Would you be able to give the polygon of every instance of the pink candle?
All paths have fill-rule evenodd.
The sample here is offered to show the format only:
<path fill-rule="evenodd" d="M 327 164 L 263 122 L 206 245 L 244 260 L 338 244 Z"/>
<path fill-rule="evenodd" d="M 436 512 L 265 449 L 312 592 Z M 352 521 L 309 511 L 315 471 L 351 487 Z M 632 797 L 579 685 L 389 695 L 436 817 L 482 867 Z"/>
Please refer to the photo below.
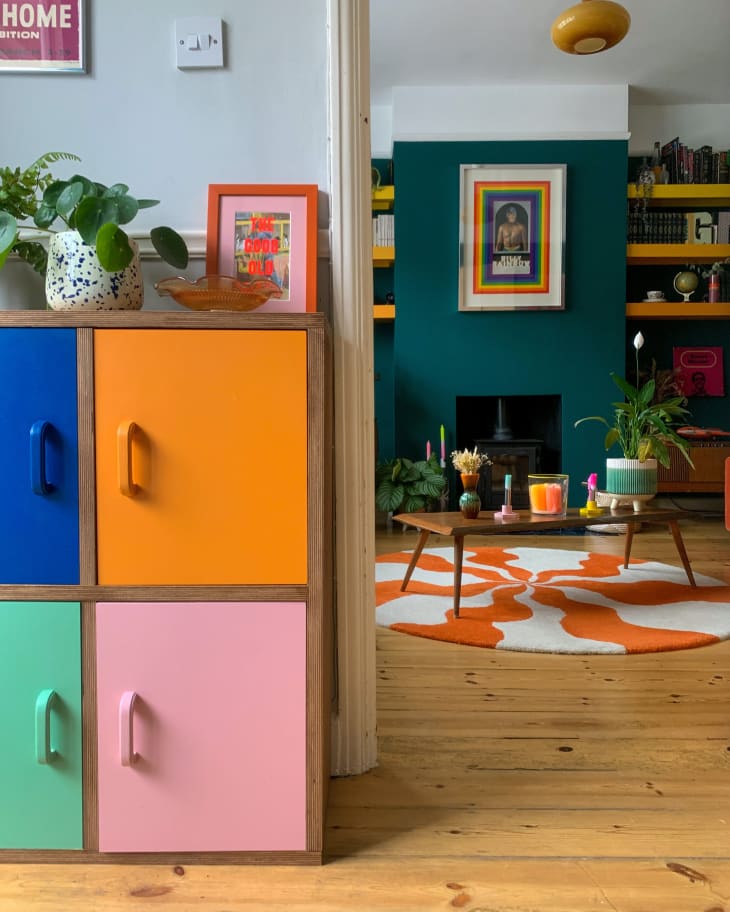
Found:
<path fill-rule="evenodd" d="M 563 509 L 562 496 L 562 485 L 559 483 L 549 483 L 545 485 L 546 505 L 546 511 L 549 513 L 562 513 Z"/>
<path fill-rule="evenodd" d="M 440 427 L 440 437 L 441 455 L 441 459 L 442 463 L 445 463 L 446 456 L 445 437 L 445 431 L 443 423 Z"/>
<path fill-rule="evenodd" d="M 431 444 L 429 439 L 426 444 L 426 458 L 427 462 L 430 458 L 431 456 Z"/>

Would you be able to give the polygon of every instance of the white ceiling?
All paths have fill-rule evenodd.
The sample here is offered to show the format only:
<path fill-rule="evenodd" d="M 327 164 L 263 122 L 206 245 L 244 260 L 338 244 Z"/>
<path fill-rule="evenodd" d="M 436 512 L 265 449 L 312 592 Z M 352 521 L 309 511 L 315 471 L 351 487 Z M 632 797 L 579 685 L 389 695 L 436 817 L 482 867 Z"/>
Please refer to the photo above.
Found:
<path fill-rule="evenodd" d="M 371 103 L 388 105 L 393 86 L 531 85 L 544 84 L 630 85 L 629 103 L 657 105 L 673 104 L 730 103 L 730 0 L 621 0 L 633 19 L 628 36 L 615 48 L 592 56 L 576 56 L 557 51 L 550 39 L 550 24 L 574 0 L 371 0 Z"/>

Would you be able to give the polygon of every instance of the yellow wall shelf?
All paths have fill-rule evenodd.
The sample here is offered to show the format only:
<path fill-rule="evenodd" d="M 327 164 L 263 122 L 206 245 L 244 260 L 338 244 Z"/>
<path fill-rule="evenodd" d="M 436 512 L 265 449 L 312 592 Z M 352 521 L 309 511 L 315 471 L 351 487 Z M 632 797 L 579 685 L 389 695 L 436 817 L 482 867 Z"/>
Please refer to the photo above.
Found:
<path fill-rule="evenodd" d="M 376 188 L 372 190 L 372 199 L 371 208 L 374 210 L 388 210 L 393 208 L 394 202 L 394 186 L 390 185 Z"/>
<path fill-rule="evenodd" d="M 392 266 L 395 260 L 395 247 L 379 247 L 375 246 L 372 250 L 373 267 L 378 268 L 386 268 Z"/>
<path fill-rule="evenodd" d="M 395 304 L 374 304 L 373 311 L 374 320 L 379 321 L 393 321 L 395 318 Z"/>
<path fill-rule="evenodd" d="M 730 319 L 730 302 L 711 303 L 691 300 L 687 302 L 682 301 L 648 302 L 631 302 L 626 304 L 626 315 L 630 318 L 661 319 Z"/>
<path fill-rule="evenodd" d="M 636 184 L 628 184 L 627 195 L 629 199 L 646 198 L 649 205 L 668 206 L 718 206 L 730 199 L 730 184 L 674 184 L 654 185 L 645 198 L 643 192 L 637 192 Z"/>
<path fill-rule="evenodd" d="M 730 256 L 730 244 L 627 244 L 627 260 L 630 265 L 655 264 L 667 263 L 671 264 L 700 263 L 721 261 Z"/>

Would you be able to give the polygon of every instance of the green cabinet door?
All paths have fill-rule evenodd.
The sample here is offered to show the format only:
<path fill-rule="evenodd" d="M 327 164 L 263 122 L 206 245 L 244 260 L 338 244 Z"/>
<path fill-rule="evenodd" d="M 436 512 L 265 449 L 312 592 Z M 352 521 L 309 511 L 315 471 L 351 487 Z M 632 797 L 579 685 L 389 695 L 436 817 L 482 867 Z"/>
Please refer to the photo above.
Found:
<path fill-rule="evenodd" d="M 23 849 L 80 849 L 83 845 L 82 800 L 80 607 L 78 603 L 43 602 L 0 602 L 0 727 L 2 746 L 0 753 L 0 847 Z"/>

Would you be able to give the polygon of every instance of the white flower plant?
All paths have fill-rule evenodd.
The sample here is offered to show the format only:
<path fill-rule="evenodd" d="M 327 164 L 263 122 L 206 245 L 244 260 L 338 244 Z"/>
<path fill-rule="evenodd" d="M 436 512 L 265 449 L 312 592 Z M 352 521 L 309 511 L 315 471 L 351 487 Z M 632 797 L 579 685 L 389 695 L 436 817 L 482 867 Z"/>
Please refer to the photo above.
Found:
<path fill-rule="evenodd" d="M 476 446 L 473 451 L 466 449 L 459 451 L 453 451 L 451 454 L 452 464 L 461 474 L 477 474 L 483 465 L 491 465 L 492 461 L 486 453 L 479 453 Z"/>
<path fill-rule="evenodd" d="M 689 452 L 687 441 L 680 437 L 671 426 L 676 422 L 687 418 L 688 412 L 684 407 L 686 400 L 683 396 L 675 396 L 654 403 L 655 382 L 653 378 L 638 387 L 639 367 L 639 351 L 644 345 L 644 336 L 639 331 L 632 342 L 635 352 L 637 387 L 611 371 L 611 378 L 625 397 L 625 401 L 611 403 L 614 410 L 612 421 L 600 416 L 590 416 L 579 419 L 574 424 L 574 428 L 586 421 L 599 421 L 608 428 L 603 445 L 607 451 L 615 444 L 619 446 L 625 458 L 644 461 L 648 458 L 655 458 L 664 468 L 670 465 L 669 444 L 675 446 L 689 464 L 693 465 Z"/>

